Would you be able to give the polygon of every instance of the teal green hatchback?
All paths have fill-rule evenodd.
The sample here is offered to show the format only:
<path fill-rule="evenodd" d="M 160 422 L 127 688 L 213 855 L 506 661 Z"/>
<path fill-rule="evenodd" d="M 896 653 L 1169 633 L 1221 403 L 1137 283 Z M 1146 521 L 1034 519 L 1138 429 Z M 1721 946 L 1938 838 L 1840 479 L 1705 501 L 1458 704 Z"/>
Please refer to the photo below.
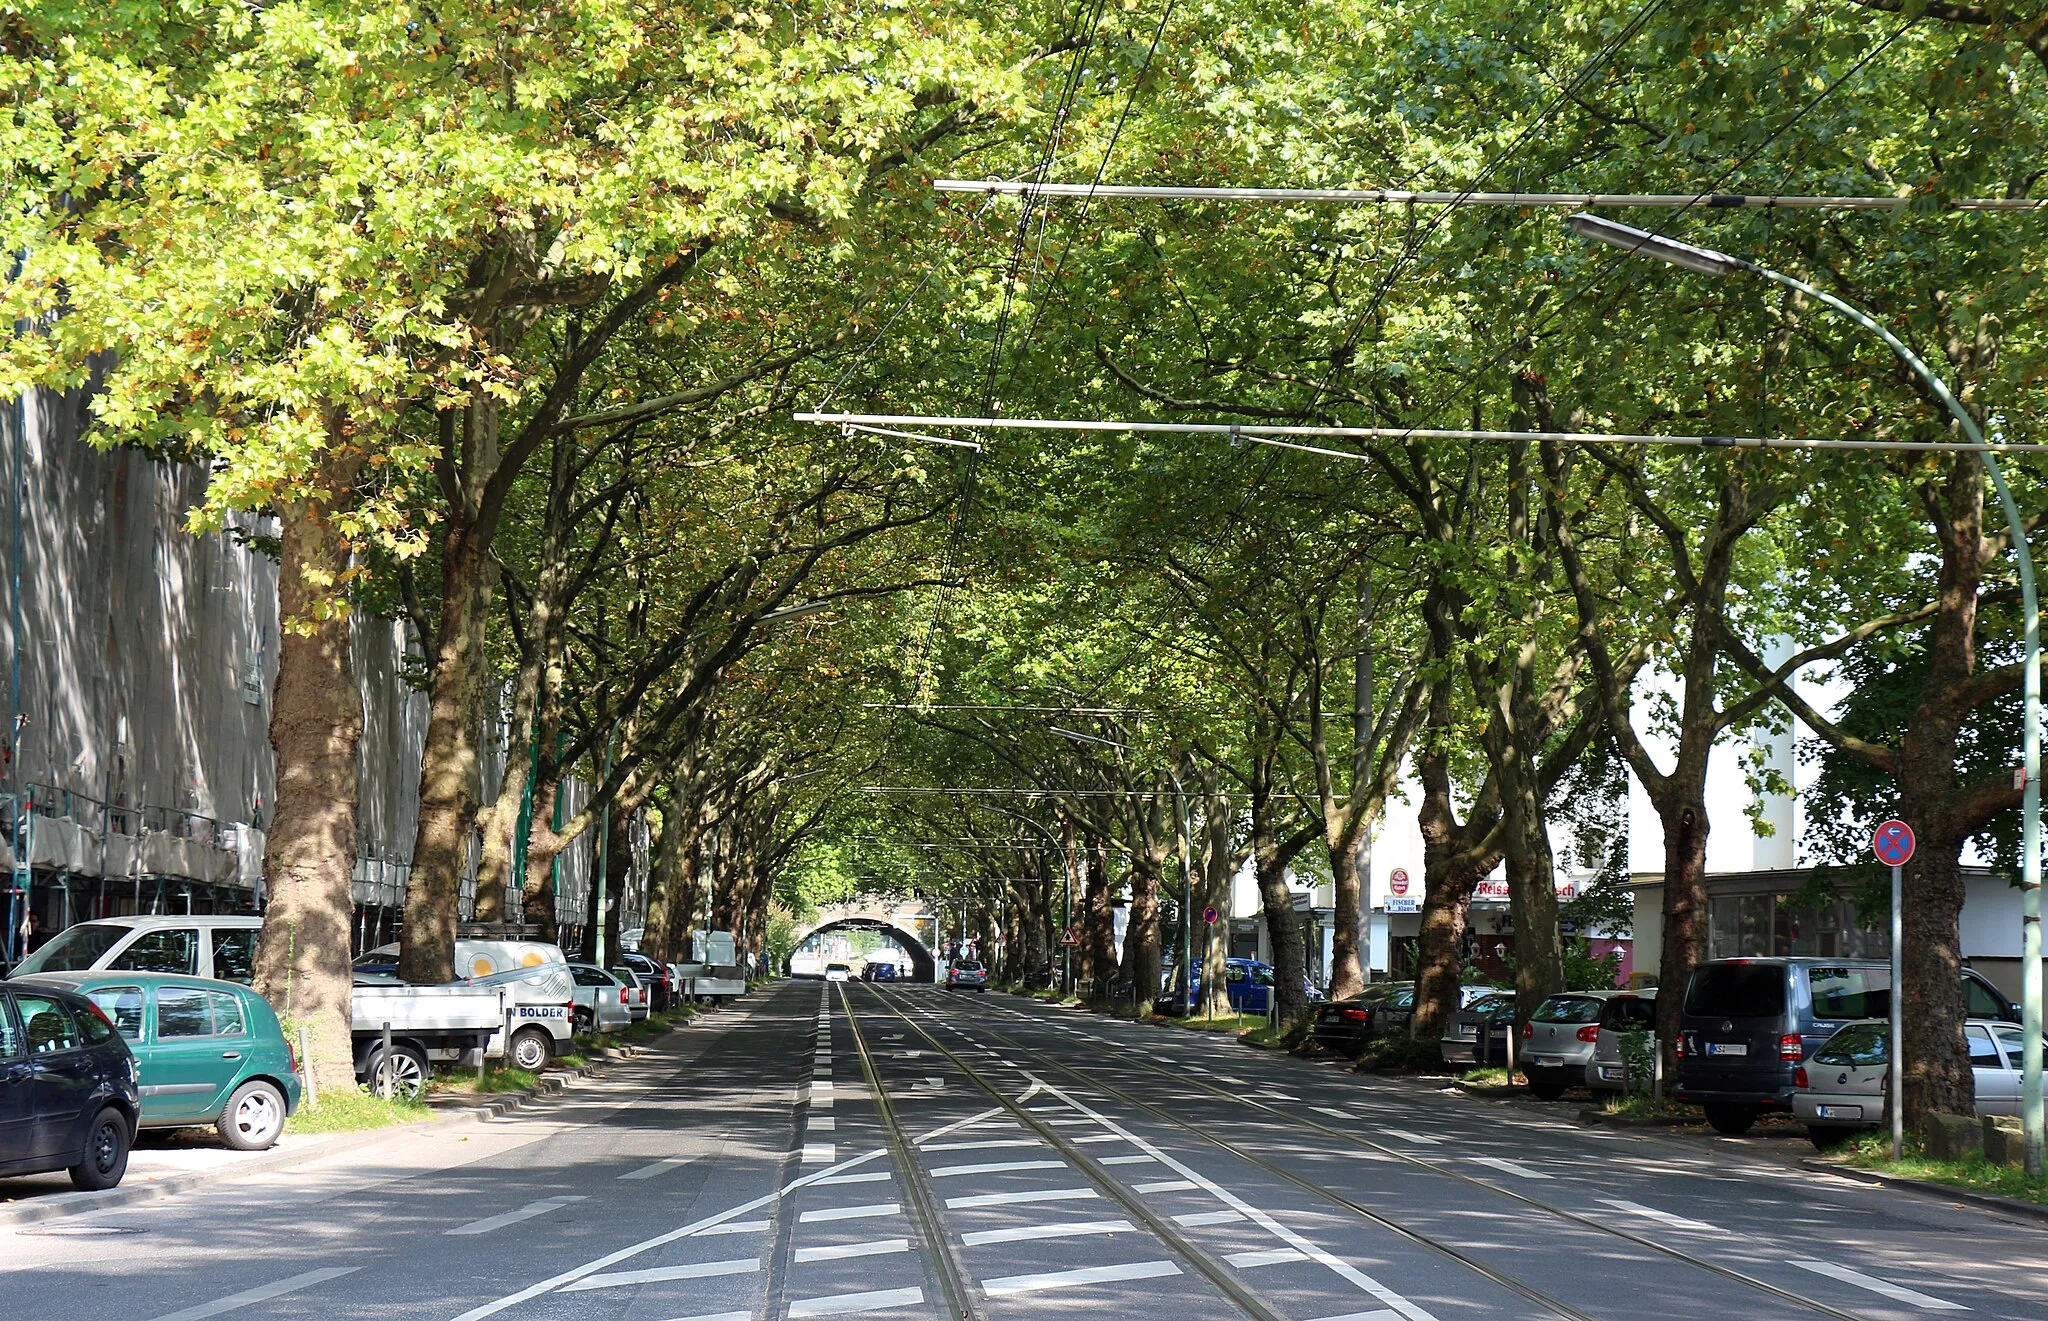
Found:
<path fill-rule="evenodd" d="M 46 982 L 79 992 L 94 1002 L 125 1039 L 140 1066 L 141 1128 L 215 1126 L 225 1144 L 237 1150 L 262 1150 L 274 1144 L 301 1097 L 301 1081 L 295 1058 L 270 1005 L 250 988 L 228 982 L 179 975 L 117 972 L 39 974 L 17 979 L 19 983 Z"/>

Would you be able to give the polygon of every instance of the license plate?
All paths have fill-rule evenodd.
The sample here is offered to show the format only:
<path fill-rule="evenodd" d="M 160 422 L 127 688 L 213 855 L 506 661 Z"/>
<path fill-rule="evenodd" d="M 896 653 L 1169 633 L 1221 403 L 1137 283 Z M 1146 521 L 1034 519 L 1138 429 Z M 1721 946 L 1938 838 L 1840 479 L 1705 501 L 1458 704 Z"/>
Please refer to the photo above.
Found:
<path fill-rule="evenodd" d="M 1599 1077 L 1603 1080 L 1614 1080 L 1623 1078 L 1625 1074 L 1624 1069 L 1608 1066 L 1600 1066 L 1598 1072 Z"/>
<path fill-rule="evenodd" d="M 1536 1067 L 1559 1067 L 1563 1063 L 1559 1057 L 1530 1056 L 1528 1063 Z"/>
<path fill-rule="evenodd" d="M 1833 1105 L 1821 1105 L 1816 1107 L 1817 1117 L 1828 1119 L 1860 1120 L 1863 1116 L 1861 1106 Z"/>
<path fill-rule="evenodd" d="M 1704 1045 L 1706 1055 L 1734 1056 L 1746 1056 L 1748 1052 L 1747 1044 L 1741 1043 L 1718 1043 L 1710 1042 Z"/>

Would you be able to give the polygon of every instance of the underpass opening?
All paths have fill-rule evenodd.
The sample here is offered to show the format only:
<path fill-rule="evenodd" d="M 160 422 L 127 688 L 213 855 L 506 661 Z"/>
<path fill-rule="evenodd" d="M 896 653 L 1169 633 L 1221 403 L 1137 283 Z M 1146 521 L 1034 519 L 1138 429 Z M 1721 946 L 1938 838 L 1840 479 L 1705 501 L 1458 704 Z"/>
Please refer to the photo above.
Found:
<path fill-rule="evenodd" d="M 847 962 L 855 965 L 855 976 L 861 974 L 861 965 L 868 963 L 894 963 L 905 980 L 927 983 L 936 982 L 936 960 L 926 945 L 914 934 L 893 923 L 874 918 L 852 917 L 825 922 L 798 941 L 787 960 L 784 972 L 791 977 L 822 977 L 827 962 Z M 880 940 L 862 939 L 862 932 L 880 936 Z M 844 933 L 849 939 L 834 939 Z"/>

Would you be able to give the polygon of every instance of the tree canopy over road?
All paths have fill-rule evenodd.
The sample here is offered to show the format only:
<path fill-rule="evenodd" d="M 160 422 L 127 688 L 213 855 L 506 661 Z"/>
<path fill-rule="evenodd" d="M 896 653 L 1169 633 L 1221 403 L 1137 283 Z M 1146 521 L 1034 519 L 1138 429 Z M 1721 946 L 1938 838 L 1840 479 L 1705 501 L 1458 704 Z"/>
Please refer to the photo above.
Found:
<path fill-rule="evenodd" d="M 1419 813 L 1425 845 L 1419 1036 L 1454 1008 L 1466 909 L 1478 880 L 1505 865 L 1524 1007 L 1565 984 L 1550 830 L 1623 765 L 1647 793 L 1665 839 L 1662 985 L 1704 958 L 1707 839 L 1706 770 L 1740 736 L 1797 722 L 1841 826 L 1802 842 L 1814 861 L 1855 847 L 1856 825 L 1902 814 L 1922 840 L 1907 876 L 1908 1111 L 1969 1109 L 1957 978 L 1964 850 L 2012 848 L 2019 616 L 2013 557 L 1977 453 L 1417 437 L 1415 430 L 1940 442 L 1961 433 L 1885 345 L 1815 301 L 1759 278 L 1717 278 L 1580 242 L 1555 207 L 1019 197 L 934 192 L 933 178 L 1432 191 L 1885 197 L 1895 208 L 1602 207 L 1604 215 L 1781 269 L 1868 310 L 1932 364 L 1995 441 L 2037 444 L 2048 365 L 2048 214 L 1949 205 L 2040 196 L 2048 133 L 2048 9 L 1885 0 L 1576 0 L 1549 6 L 1394 0 L 691 4 L 183 3 L 152 8 L 31 0 L 5 20 L 8 316 L 0 389 L 91 387 L 97 439 L 210 465 L 210 508 L 276 514 L 287 630 L 272 727 L 280 772 L 259 983 L 321 1030 L 322 1068 L 343 1067 L 358 705 L 345 642 L 352 610 L 408 618 L 431 705 L 403 971 L 447 978 L 465 862 L 480 839 L 477 916 L 553 921 L 545 877 L 567 842 L 646 810 L 655 834 L 647 944 L 659 956 L 706 920 L 765 940 L 770 917 L 863 890 L 937 893 L 1004 935 L 1008 978 L 1048 965 L 1069 867 L 1086 967 L 1154 983 L 1179 912 L 1175 780 L 1189 799 L 1197 908 L 1249 861 L 1273 927 L 1281 1016 L 1304 1014 L 1289 870 L 1331 878 L 1338 917 L 1333 987 L 1359 985 L 1360 846 L 1391 813 Z M 1037 431 L 840 430 L 791 420 L 808 410 L 1385 428 L 1303 452 L 1234 436 Z M 485 710 L 508 710 L 514 756 L 494 800 L 476 789 Z M 1855 688 L 1841 710 L 1808 707 L 1785 681 L 1838 670 Z M 2005 470 L 2030 521 L 2048 498 L 2039 457 L 2016 452 Z M 1105 925 L 1112 896 L 1131 905 L 1122 952 Z M 553 811 L 571 775 L 592 792 Z"/>

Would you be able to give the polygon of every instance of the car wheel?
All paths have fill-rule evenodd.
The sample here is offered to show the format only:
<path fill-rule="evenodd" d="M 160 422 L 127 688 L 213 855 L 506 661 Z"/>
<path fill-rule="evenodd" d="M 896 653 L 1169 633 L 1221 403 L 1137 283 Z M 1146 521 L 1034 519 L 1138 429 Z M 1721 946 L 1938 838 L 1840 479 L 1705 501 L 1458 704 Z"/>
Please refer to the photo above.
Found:
<path fill-rule="evenodd" d="M 572 1012 L 572 1030 L 578 1033 L 587 1033 L 592 1030 L 593 1018 L 591 1012 L 579 1006 Z"/>
<path fill-rule="evenodd" d="M 1710 1126 L 1723 1135 L 1736 1136 L 1744 1134 L 1752 1128 L 1759 1115 L 1756 1107 L 1725 1103 L 1710 1103 L 1703 1106 L 1706 1119 Z"/>
<path fill-rule="evenodd" d="M 553 1042 L 546 1032 L 536 1027 L 525 1027 L 515 1033 L 511 1041 L 510 1049 L 511 1061 L 516 1067 L 529 1071 L 537 1071 L 547 1066 L 553 1055 Z"/>
<path fill-rule="evenodd" d="M 1817 1150 L 1824 1151 L 1834 1150 L 1848 1140 L 1851 1135 L 1851 1130 L 1837 1127 L 1809 1126 L 1806 1131 L 1810 1141 Z"/>
<path fill-rule="evenodd" d="M 1561 1099 L 1566 1089 L 1563 1084 L 1554 1082 L 1540 1082 L 1532 1080 L 1528 1084 L 1528 1090 L 1538 1101 L 1553 1102 Z"/>
<path fill-rule="evenodd" d="M 215 1127 L 226 1146 L 239 1151 L 262 1151 L 274 1145 L 282 1132 L 286 1117 L 286 1102 L 282 1093 L 269 1082 L 253 1081 L 244 1084 L 231 1095 Z"/>
<path fill-rule="evenodd" d="M 75 1187 L 88 1191 L 109 1189 L 118 1185 L 125 1174 L 131 1141 L 131 1130 L 128 1118 L 117 1109 L 109 1106 L 98 1113 L 88 1130 L 83 1159 L 68 1171 Z"/>
<path fill-rule="evenodd" d="M 403 1043 L 394 1043 L 387 1057 L 381 1043 L 372 1048 L 366 1058 L 363 1073 L 364 1082 L 375 1095 L 414 1102 L 425 1094 L 430 1068 L 426 1055 L 416 1047 Z"/>

